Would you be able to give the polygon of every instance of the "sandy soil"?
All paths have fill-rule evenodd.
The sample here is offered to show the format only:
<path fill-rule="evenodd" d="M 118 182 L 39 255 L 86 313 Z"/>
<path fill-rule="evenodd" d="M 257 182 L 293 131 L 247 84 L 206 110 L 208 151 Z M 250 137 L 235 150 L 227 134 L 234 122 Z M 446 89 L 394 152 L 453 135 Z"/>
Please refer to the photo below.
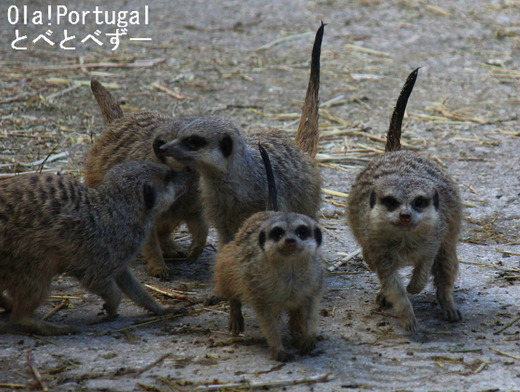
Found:
<path fill-rule="evenodd" d="M 122 305 L 119 320 L 99 324 L 101 301 L 64 276 L 56 279 L 51 300 L 37 311 L 41 317 L 63 302 L 64 306 L 50 320 L 75 325 L 81 331 L 77 335 L 49 338 L 15 335 L 0 336 L 0 390 L 42 390 L 29 365 L 29 353 L 48 390 L 167 391 L 214 390 L 211 386 L 228 383 L 226 391 L 265 387 L 272 390 L 379 391 L 520 391 L 520 322 L 499 331 L 518 315 L 520 266 L 519 98 L 520 1 L 337 0 L 268 2 L 251 0 L 208 1 L 196 0 L 188 2 L 149 1 L 149 26 L 128 26 L 128 36 L 153 38 L 151 42 L 123 41 L 115 52 L 104 34 L 112 32 L 114 26 L 87 24 L 51 26 L 7 24 L 8 3 L 0 5 L 0 116 L 0 172 L 35 171 L 41 159 L 51 156 L 43 167 L 80 177 L 86 150 L 102 128 L 101 118 L 87 84 L 92 76 L 101 80 L 131 110 L 148 107 L 177 117 L 212 113 L 231 117 L 245 129 L 280 128 L 294 132 L 306 87 L 312 39 L 321 19 L 328 24 L 323 44 L 322 59 L 320 160 L 326 189 L 346 193 L 359 168 L 381 150 L 393 104 L 408 73 L 417 66 L 423 66 L 409 104 L 403 140 L 413 149 L 440 162 L 458 182 L 465 205 L 464 229 L 459 246 L 460 270 L 455 299 L 465 318 L 460 324 L 442 321 L 431 283 L 422 294 L 411 297 L 421 331 L 412 335 L 405 333 L 392 313 L 379 310 L 374 301 L 379 282 L 359 257 L 345 258 L 358 248 L 344 220 L 345 198 L 324 193 L 321 222 L 326 231 L 323 258 L 325 267 L 345 261 L 326 276 L 327 288 L 321 305 L 320 338 L 316 352 L 284 365 L 270 360 L 254 314 L 246 307 L 246 333 L 235 340 L 227 333 L 227 306 L 204 307 L 203 300 L 212 294 L 211 269 L 216 241 L 213 231 L 201 260 L 194 265 L 172 262 L 173 280 L 165 283 L 146 276 L 141 259 L 134 266 L 144 283 L 181 292 L 178 300 L 158 295 L 160 302 L 187 307 L 192 315 L 140 325 L 151 317 L 126 300 Z M 50 29 L 59 43 L 65 28 L 80 39 L 98 29 L 106 45 L 78 45 L 75 51 L 65 51 L 40 41 L 16 52 L 9 47 L 17 29 L 31 40 Z M 101 7 L 105 10 L 143 10 L 143 1 L 113 1 Z M 76 0 L 69 10 L 94 10 L 92 2 Z M 38 1 L 27 1 L 29 10 L 46 10 Z M 178 235 L 187 245 L 189 237 L 183 230 Z M 168 88 L 174 95 L 159 90 L 154 84 Z"/>

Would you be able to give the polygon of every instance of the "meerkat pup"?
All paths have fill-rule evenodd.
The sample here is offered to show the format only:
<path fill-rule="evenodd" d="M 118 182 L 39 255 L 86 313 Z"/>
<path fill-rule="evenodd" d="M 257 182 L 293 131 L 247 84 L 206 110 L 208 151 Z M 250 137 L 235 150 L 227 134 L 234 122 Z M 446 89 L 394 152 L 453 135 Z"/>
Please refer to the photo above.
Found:
<path fill-rule="evenodd" d="M 192 119 L 174 119 L 156 112 L 144 110 L 124 116 L 122 109 L 107 89 L 99 81 L 91 80 L 91 89 L 101 110 L 105 127 L 104 131 L 99 137 L 89 151 L 85 172 L 85 182 L 87 186 L 94 187 L 101 183 L 107 170 L 114 165 L 120 162 L 131 160 L 153 161 L 163 163 L 175 170 L 183 169 L 175 160 L 165 157 L 158 158 L 153 149 L 153 140 L 157 134 L 166 131 L 174 135 Z M 147 268 L 150 275 L 164 279 L 169 279 L 170 271 L 164 261 L 163 254 L 169 257 L 179 258 L 186 258 L 190 262 L 194 261 L 202 254 L 208 234 L 208 226 L 204 216 L 200 198 L 198 173 L 192 172 L 189 179 L 186 192 L 173 203 L 171 207 L 159 215 L 142 252 L 147 264 Z M 176 244 L 172 237 L 172 233 L 181 223 L 185 223 L 192 236 L 192 242 L 187 254 Z"/>
<path fill-rule="evenodd" d="M 289 315 L 289 328 L 295 345 L 303 355 L 315 347 L 320 302 L 323 283 L 323 274 L 318 251 L 322 241 L 322 234 L 316 221 L 303 214 L 267 211 L 257 213 L 247 219 L 232 241 L 226 245 L 217 253 L 215 269 L 216 293 L 228 299 L 230 304 L 229 329 L 235 336 L 244 331 L 244 320 L 241 310 L 241 302 L 246 302 L 254 308 L 262 331 L 267 340 L 273 359 L 284 362 L 291 359 L 291 355 L 284 350 L 279 324 L 281 312 L 286 310 Z M 269 208 L 276 208 L 276 194 L 274 185 L 270 189 Z M 267 162 L 266 169 L 271 179 L 269 183 L 274 184 L 274 178 Z"/>
<path fill-rule="evenodd" d="M 75 328 L 36 319 L 31 315 L 48 294 L 52 278 L 58 274 L 65 273 L 79 280 L 86 289 L 102 297 L 109 318 L 116 318 L 122 291 L 135 303 L 156 314 L 161 314 L 172 311 L 157 302 L 137 280 L 127 264 L 134 259 L 149 235 L 156 216 L 167 209 L 182 194 L 189 179 L 187 173 L 171 171 L 166 165 L 149 162 L 135 162 L 120 163 L 107 171 L 101 183 L 95 188 L 90 188 L 71 178 L 59 175 L 36 174 L 16 176 L 0 181 L 0 306 L 11 312 L 9 324 L 0 327 L 0 331 L 22 330 L 41 335 L 57 335 L 75 332 Z"/>
<path fill-rule="evenodd" d="M 417 68 L 409 76 L 402 90 L 393 114 L 387 137 L 386 152 L 370 163 L 360 173 L 352 186 L 347 207 L 348 220 L 355 237 L 362 246 L 364 258 L 371 270 L 376 271 L 382 287 L 376 301 L 383 307 L 394 307 L 404 328 L 409 331 L 416 331 L 418 327 L 412 306 L 397 272 L 401 266 L 413 265 L 413 273 L 407 288 L 408 293 L 415 294 L 423 290 L 432 272 L 437 291 L 437 297 L 445 318 L 451 321 L 459 321 L 462 317 L 453 300 L 453 288 L 458 269 L 458 260 L 456 250 L 462 215 L 462 207 L 457 185 L 437 164 L 410 151 L 400 151 L 401 126 L 407 101 L 418 74 Z"/>
<path fill-rule="evenodd" d="M 313 158 L 316 152 L 319 137 L 318 130 L 318 102 L 320 53 L 324 27 L 323 22 L 316 35 L 312 53 L 310 78 L 304 105 L 295 143 L 287 138 L 279 131 L 269 131 L 257 132 L 245 135 L 241 129 L 230 120 L 214 116 L 198 118 L 182 127 L 174 137 L 166 133 L 157 137 L 154 143 L 155 150 L 159 157 L 171 157 L 200 173 L 202 198 L 208 217 L 218 232 L 218 245 L 219 249 L 229 242 L 248 217 L 264 209 L 268 195 L 262 160 L 256 146 L 261 143 L 272 157 L 278 190 L 280 210 L 305 214 L 316 219 L 320 204 L 321 180 L 320 172 Z"/>

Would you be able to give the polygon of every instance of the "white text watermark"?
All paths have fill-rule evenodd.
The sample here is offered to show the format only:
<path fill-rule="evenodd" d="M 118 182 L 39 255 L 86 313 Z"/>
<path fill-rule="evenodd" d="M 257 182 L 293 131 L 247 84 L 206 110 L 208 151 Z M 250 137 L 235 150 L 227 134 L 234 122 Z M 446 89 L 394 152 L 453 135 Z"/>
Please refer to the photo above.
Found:
<path fill-rule="evenodd" d="M 27 50 L 27 44 L 32 43 L 36 45 L 40 44 L 59 48 L 63 50 L 75 50 L 77 45 L 85 45 L 94 44 L 98 46 L 110 44 L 113 51 L 118 48 L 122 38 L 126 38 L 132 41 L 151 41 L 151 38 L 130 36 L 129 30 L 132 26 L 149 25 L 149 5 L 133 10 L 110 10 L 97 6 L 90 10 L 75 10 L 65 5 L 49 5 L 41 9 L 32 9 L 25 5 L 10 5 L 7 10 L 7 22 L 15 28 L 11 45 L 14 50 Z M 112 32 L 103 34 L 97 27 L 81 36 L 71 35 L 66 27 L 78 25 L 83 26 L 103 26 L 114 27 Z M 23 32 L 23 26 L 41 26 L 45 30 L 31 38 Z"/>

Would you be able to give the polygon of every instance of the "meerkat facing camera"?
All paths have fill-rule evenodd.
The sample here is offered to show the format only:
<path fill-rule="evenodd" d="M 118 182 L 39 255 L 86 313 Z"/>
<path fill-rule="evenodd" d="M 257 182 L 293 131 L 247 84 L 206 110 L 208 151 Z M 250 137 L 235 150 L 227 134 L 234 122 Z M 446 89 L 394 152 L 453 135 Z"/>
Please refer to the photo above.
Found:
<path fill-rule="evenodd" d="M 347 207 L 348 221 L 355 237 L 362 247 L 364 258 L 371 270 L 376 271 L 382 287 L 376 301 L 383 307 L 394 307 L 404 328 L 409 331 L 416 331 L 418 327 L 413 309 L 397 271 L 401 266 L 413 265 L 412 277 L 406 289 L 411 295 L 423 291 L 432 272 L 437 291 L 437 297 L 445 318 L 451 321 L 459 321 L 462 317 L 453 300 L 453 288 L 458 269 L 458 260 L 456 250 L 462 216 L 462 205 L 456 183 L 437 164 L 410 151 L 401 151 L 400 139 L 402 121 L 407 102 L 418 74 L 417 68 L 409 76 L 402 90 L 393 113 L 387 136 L 386 152 L 367 165 L 358 175 L 351 189 Z"/>
<path fill-rule="evenodd" d="M 15 176 L 0 182 L 0 305 L 10 312 L 10 323 L 0 326 L 0 332 L 21 330 L 42 335 L 55 335 L 73 333 L 76 328 L 35 319 L 32 314 L 48 294 L 52 278 L 58 274 L 65 273 L 77 279 L 88 290 L 102 297 L 109 319 L 117 316 L 122 291 L 135 303 L 156 314 L 162 314 L 172 311 L 158 303 L 137 280 L 128 265 L 135 257 L 148 237 L 157 215 L 166 210 L 184 191 L 188 178 L 188 173 L 171 171 L 166 165 L 149 162 L 138 162 L 134 161 L 116 165 L 107 171 L 102 182 L 95 188 L 90 188 L 71 178 L 60 175 L 35 174 Z"/>
<path fill-rule="evenodd" d="M 164 157 L 158 158 L 154 151 L 153 141 L 157 134 L 161 134 L 167 130 L 170 134 L 175 134 L 185 125 L 193 120 L 192 118 L 180 119 L 175 119 L 153 111 L 143 110 L 131 114 L 125 115 L 116 100 L 104 86 L 96 80 L 91 80 L 91 89 L 102 113 L 105 129 L 88 152 L 88 156 L 85 172 L 85 185 L 92 187 L 98 186 L 108 169 L 117 163 L 132 160 L 139 160 L 163 163 L 175 170 L 179 170 L 183 168 L 177 161 Z M 147 269 L 150 275 L 164 279 L 170 278 L 170 271 L 164 261 L 163 252 L 167 257 L 186 258 L 190 262 L 194 261 L 202 254 L 208 234 L 208 227 L 200 198 L 198 173 L 192 172 L 189 179 L 186 192 L 174 202 L 170 208 L 159 216 L 143 249 L 143 255 L 147 263 Z M 192 242 L 187 254 L 177 244 L 172 237 L 172 232 L 182 223 L 186 223 L 188 229 L 192 236 Z"/>
<path fill-rule="evenodd" d="M 279 324 L 279 319 L 282 311 L 287 311 L 289 315 L 289 328 L 295 345 L 303 355 L 315 347 L 319 312 L 319 305 L 323 283 L 323 273 L 318 251 L 322 241 L 322 234 L 315 220 L 303 214 L 266 211 L 257 213 L 247 219 L 232 241 L 223 247 L 217 254 L 215 268 L 216 294 L 227 298 L 230 304 L 229 329 L 235 336 L 244 331 L 244 320 L 241 310 L 242 302 L 246 302 L 254 308 L 262 331 L 267 340 L 274 360 L 287 361 L 291 359 L 291 355 L 284 350 Z M 272 172 L 266 164 L 270 186 L 269 206 L 276 209 L 276 194 Z"/>
<path fill-rule="evenodd" d="M 218 231 L 218 245 L 219 249 L 231 241 L 246 219 L 265 208 L 268 195 L 262 160 L 256 146 L 261 143 L 272 157 L 278 190 L 280 211 L 303 213 L 317 220 L 321 193 L 321 179 L 320 172 L 313 158 L 316 152 L 319 137 L 318 128 L 318 102 L 320 53 L 324 27 L 323 23 L 317 32 L 313 47 L 309 83 L 295 142 L 286 138 L 280 131 L 255 132 L 247 135 L 232 121 L 216 116 L 210 116 L 197 119 L 185 126 L 175 135 L 164 134 L 157 137 L 154 143 L 155 150 L 159 157 L 171 157 L 199 172 L 201 177 L 201 188 L 203 203 L 209 218 Z"/>

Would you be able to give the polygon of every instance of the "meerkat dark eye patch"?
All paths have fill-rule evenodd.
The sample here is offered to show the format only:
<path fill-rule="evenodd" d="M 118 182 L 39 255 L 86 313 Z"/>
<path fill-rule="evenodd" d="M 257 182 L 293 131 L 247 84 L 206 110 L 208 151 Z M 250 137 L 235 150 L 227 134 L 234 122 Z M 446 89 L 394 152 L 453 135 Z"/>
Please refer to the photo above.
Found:
<path fill-rule="evenodd" d="M 280 227 L 274 227 L 269 233 L 269 239 L 273 240 L 273 241 L 277 242 L 284 236 L 285 232 L 285 230 Z"/>
<path fill-rule="evenodd" d="M 264 249 L 264 245 L 266 240 L 266 235 L 264 231 L 261 231 L 259 235 L 259 245 L 261 249 Z"/>
<path fill-rule="evenodd" d="M 314 236 L 317 243 L 318 247 L 321 245 L 322 241 L 322 233 L 319 227 L 316 227 L 314 230 Z"/>
<path fill-rule="evenodd" d="M 370 195 L 370 199 L 369 202 L 370 204 L 370 208 L 373 208 L 376 202 L 376 195 L 374 190 L 373 189 Z"/>
<path fill-rule="evenodd" d="M 220 146 L 222 153 L 226 158 L 230 156 L 233 150 L 233 142 L 232 138 L 228 135 L 225 135 L 221 141 L 220 142 Z"/>
<path fill-rule="evenodd" d="M 310 237 L 311 235 L 311 231 L 308 226 L 303 225 L 301 225 L 296 228 L 295 233 L 299 239 L 300 238 L 303 241 Z"/>
<path fill-rule="evenodd" d="M 391 196 L 386 196 L 381 199 L 381 203 L 389 210 L 395 210 L 400 204 L 398 200 Z"/>
<path fill-rule="evenodd" d="M 145 183 L 143 187 L 143 194 L 145 205 L 147 209 L 151 209 L 154 207 L 156 199 L 155 189 L 154 189 L 153 185 L 149 184 L 150 183 Z"/>
<path fill-rule="evenodd" d="M 425 208 L 429 205 L 429 201 L 427 198 L 420 196 L 415 199 L 414 199 L 412 203 L 412 207 L 417 210 L 420 210 Z"/>
<path fill-rule="evenodd" d="M 194 151 L 200 150 L 201 148 L 205 147 L 208 143 L 206 139 L 202 137 L 198 136 L 189 136 L 191 137 L 184 138 L 182 142 L 189 150 Z"/>

